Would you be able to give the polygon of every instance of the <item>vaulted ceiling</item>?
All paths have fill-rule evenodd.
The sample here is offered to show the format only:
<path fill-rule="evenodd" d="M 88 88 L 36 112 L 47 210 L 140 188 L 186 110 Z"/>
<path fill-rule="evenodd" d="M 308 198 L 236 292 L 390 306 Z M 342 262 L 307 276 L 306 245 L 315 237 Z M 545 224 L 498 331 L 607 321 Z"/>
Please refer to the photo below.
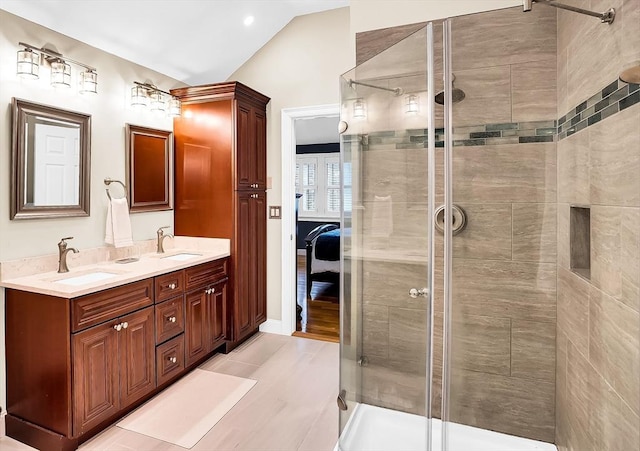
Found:
<path fill-rule="evenodd" d="M 296 16 L 347 6 L 350 0 L 98 0 L 0 0 L 0 8 L 100 49 L 157 71 L 192 85 L 224 81 Z M 253 24 L 244 25 L 248 17 L 253 17 Z"/>

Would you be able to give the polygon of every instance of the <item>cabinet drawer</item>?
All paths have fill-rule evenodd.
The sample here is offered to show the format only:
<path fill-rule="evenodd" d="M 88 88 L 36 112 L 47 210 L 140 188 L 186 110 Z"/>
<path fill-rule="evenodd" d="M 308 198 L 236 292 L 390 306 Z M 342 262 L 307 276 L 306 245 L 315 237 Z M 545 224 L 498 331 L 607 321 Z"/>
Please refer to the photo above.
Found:
<path fill-rule="evenodd" d="M 184 271 L 178 271 L 168 274 L 155 277 L 155 297 L 157 303 L 171 298 L 183 293 L 184 289 Z"/>
<path fill-rule="evenodd" d="M 184 300 L 182 295 L 178 297 L 164 302 L 155 306 L 156 336 L 156 344 L 161 343 L 183 332 L 184 332 Z"/>
<path fill-rule="evenodd" d="M 152 278 L 141 281 L 72 299 L 72 333 L 84 329 L 129 313 L 139 309 L 153 304 Z"/>
<path fill-rule="evenodd" d="M 185 269 L 185 289 L 188 290 L 201 286 L 210 284 L 227 277 L 228 271 L 228 258 L 224 258 L 190 268 Z"/>
<path fill-rule="evenodd" d="M 179 336 L 163 344 L 156 347 L 157 371 L 157 386 L 161 385 L 182 372 L 184 369 L 184 335 L 179 335 Z"/>

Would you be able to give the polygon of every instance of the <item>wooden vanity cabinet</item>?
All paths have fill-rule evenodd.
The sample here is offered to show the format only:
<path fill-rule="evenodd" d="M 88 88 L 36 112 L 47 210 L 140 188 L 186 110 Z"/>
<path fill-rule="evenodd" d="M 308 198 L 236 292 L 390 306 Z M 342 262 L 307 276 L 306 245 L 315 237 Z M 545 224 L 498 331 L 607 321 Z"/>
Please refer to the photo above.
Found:
<path fill-rule="evenodd" d="M 54 450 L 71 450 L 76 448 L 84 434 L 101 425 L 152 392 L 156 388 L 153 292 L 153 278 L 70 299 L 9 289 L 5 291 L 6 315 L 7 382 L 7 404 L 6 429 L 8 435 L 39 449 Z"/>
<path fill-rule="evenodd" d="M 193 236 L 227 238 L 231 241 L 231 258 L 229 278 L 227 320 L 227 351 L 258 330 L 259 325 L 266 320 L 266 191 L 267 187 L 266 156 L 266 106 L 271 99 L 237 81 L 206 85 L 175 89 L 170 92 L 181 100 L 184 114 L 174 119 L 175 155 L 175 200 L 174 229 L 176 234 Z M 194 293 L 191 306 L 194 311 L 200 308 Z M 193 336 L 192 350 L 198 349 L 198 338 Z M 189 355 L 189 335 L 185 346 Z"/>
<path fill-rule="evenodd" d="M 82 443 L 140 404 L 210 355 L 225 342 L 228 269 L 228 257 L 182 270 L 70 299 L 11 289 L 5 290 L 6 321 L 7 410 L 6 421 L 7 435 L 39 449 L 61 451 L 74 450 Z"/>
<path fill-rule="evenodd" d="M 227 270 L 227 260 L 221 263 L 214 262 L 185 270 L 187 283 L 187 292 L 185 296 L 186 313 L 185 340 L 185 365 L 189 367 L 196 364 L 224 343 L 226 336 L 226 329 L 227 287 L 228 283 Z"/>
<path fill-rule="evenodd" d="M 149 307 L 72 335 L 73 358 L 74 406 L 73 432 L 75 436 L 85 433 L 154 390 L 156 386 L 156 366 L 154 320 L 154 307 Z"/>

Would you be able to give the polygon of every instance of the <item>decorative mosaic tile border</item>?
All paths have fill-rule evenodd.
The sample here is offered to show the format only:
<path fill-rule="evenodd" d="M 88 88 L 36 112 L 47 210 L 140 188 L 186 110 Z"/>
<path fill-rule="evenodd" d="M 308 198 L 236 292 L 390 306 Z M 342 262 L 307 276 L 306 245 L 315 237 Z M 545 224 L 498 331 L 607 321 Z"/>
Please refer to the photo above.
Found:
<path fill-rule="evenodd" d="M 553 142 L 557 127 L 556 121 L 545 121 L 492 124 L 454 128 L 454 147 L 465 146 L 475 146 L 549 142 Z M 364 144 L 368 146 L 381 147 L 395 146 L 396 149 L 417 149 L 427 147 L 428 129 L 410 129 L 408 130 L 373 132 L 368 134 Z M 436 142 L 435 147 L 444 147 L 444 139 L 445 135 L 444 128 L 435 129 Z M 353 135 L 342 138 L 346 141 L 353 141 Z"/>
<path fill-rule="evenodd" d="M 552 142 L 563 139 L 606 118 L 640 102 L 640 85 L 627 83 L 616 80 L 557 120 L 528 122 L 505 123 L 458 127 L 454 127 L 453 147 Z M 363 136 L 361 143 L 369 148 L 373 146 L 377 148 L 416 149 L 427 147 L 427 129 L 410 129 L 406 130 L 374 132 Z M 435 147 L 444 147 L 444 128 L 437 128 L 435 132 Z M 357 135 L 343 135 L 343 141 L 352 142 L 361 140 Z"/>
<path fill-rule="evenodd" d="M 610 84 L 587 100 L 581 103 L 571 110 L 557 121 L 558 125 L 558 140 L 561 140 L 579 131 L 629 107 L 640 102 L 640 84 L 630 84 L 617 80 Z"/>

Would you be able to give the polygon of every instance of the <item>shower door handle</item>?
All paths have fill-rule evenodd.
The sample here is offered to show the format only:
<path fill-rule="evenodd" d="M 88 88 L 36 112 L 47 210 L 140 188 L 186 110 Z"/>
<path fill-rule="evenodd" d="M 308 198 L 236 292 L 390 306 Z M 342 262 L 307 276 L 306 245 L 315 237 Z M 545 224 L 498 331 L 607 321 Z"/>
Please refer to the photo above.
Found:
<path fill-rule="evenodd" d="M 429 291 L 427 287 L 420 289 L 413 288 L 409 290 L 409 294 L 411 298 L 416 298 L 419 296 L 428 297 L 429 293 Z"/>

